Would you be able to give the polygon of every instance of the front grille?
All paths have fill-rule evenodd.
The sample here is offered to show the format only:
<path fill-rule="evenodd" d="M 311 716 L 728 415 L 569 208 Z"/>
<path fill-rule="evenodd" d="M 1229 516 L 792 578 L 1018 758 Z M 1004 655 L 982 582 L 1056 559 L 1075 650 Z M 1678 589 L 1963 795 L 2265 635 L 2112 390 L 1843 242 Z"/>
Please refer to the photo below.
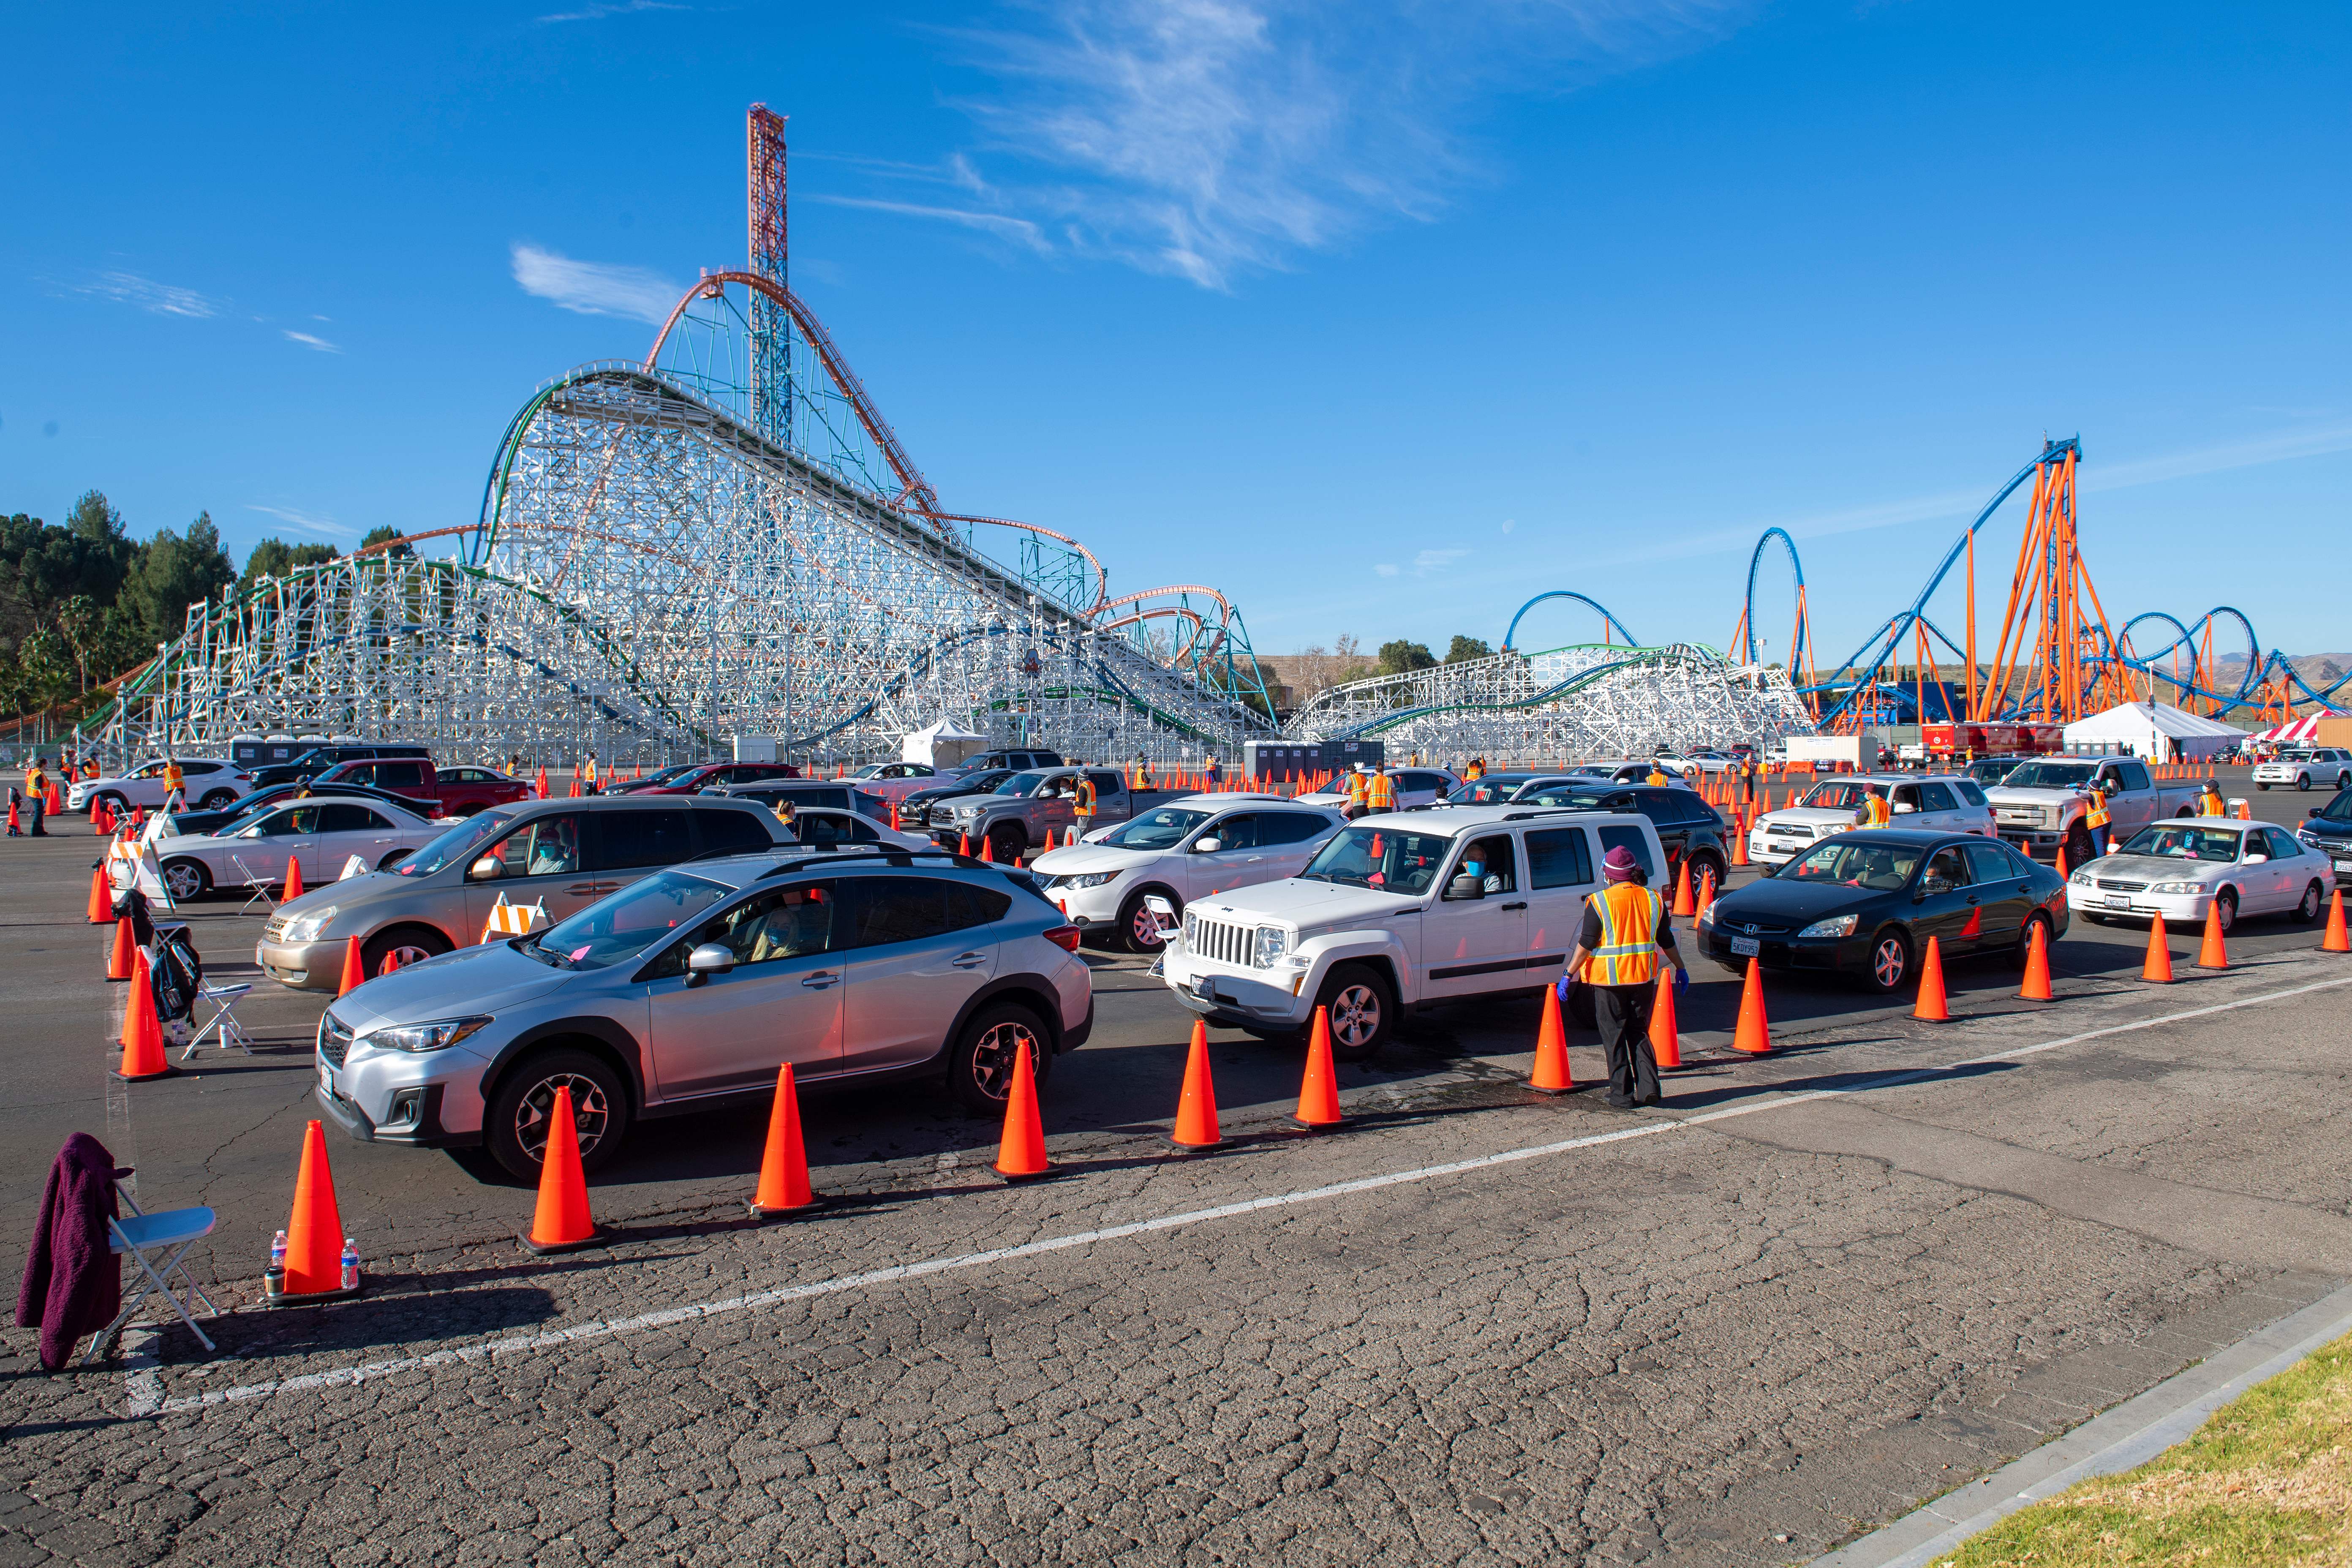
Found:
<path fill-rule="evenodd" d="M 1767 832 L 1773 836 L 1809 838 L 1814 836 L 1814 830 L 1810 826 L 1801 825 L 1773 823 L 1767 823 Z"/>
<path fill-rule="evenodd" d="M 1193 955 L 1213 962 L 1246 966 L 1255 927 L 1200 919 L 1196 923 L 1187 947 Z"/>
<path fill-rule="evenodd" d="M 1726 936 L 1774 936 L 1784 935 L 1793 929 L 1790 925 L 1761 922 L 1720 921 L 1717 929 Z"/>
<path fill-rule="evenodd" d="M 318 1039 L 318 1049 L 320 1055 L 336 1067 L 343 1064 L 353 1037 L 353 1031 L 339 1020 L 330 1012 L 322 1016 Z"/>
<path fill-rule="evenodd" d="M 2147 885 L 2145 881 L 2106 879 L 2097 879 L 2096 886 L 2103 890 L 2130 893 L 2144 891 Z"/>

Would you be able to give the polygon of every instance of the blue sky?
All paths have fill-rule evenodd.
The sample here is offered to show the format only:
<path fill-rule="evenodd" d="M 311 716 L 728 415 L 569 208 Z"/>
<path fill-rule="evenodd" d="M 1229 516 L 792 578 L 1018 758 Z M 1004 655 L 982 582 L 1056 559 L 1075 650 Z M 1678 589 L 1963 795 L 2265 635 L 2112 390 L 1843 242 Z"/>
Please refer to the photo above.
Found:
<path fill-rule="evenodd" d="M 1109 563 L 1115 593 L 1176 580 L 1223 586 L 1268 653 L 1335 637 L 1497 639 L 1519 603 L 1552 586 L 1599 597 L 1645 640 L 1728 638 L 1756 535 L 1777 523 L 1799 536 L 1822 651 L 1841 655 L 1913 595 L 1965 517 L 2054 434 L 2083 436 L 2085 552 L 2111 612 L 2237 605 L 2289 653 L 2352 647 L 2338 594 L 2308 586 L 2301 561 L 2340 561 L 2352 468 L 2345 268 L 2352 12 L 2337 6 L 1990 5 L 1973 0 L 1807 5 L 1576 0 L 1309 5 L 1253 0 L 937 6 L 490 0 L 464 7 L 16 7 L 0 29 L 12 87 L 0 109 L 0 508 L 58 518 L 83 488 L 105 489 L 142 533 L 208 510 L 238 552 L 266 533 L 347 543 L 379 523 L 415 531 L 471 521 L 504 423 L 539 382 L 584 361 L 642 355 L 660 299 L 743 254 L 742 110 L 756 99 L 791 116 L 793 285 L 824 320 L 947 503 L 1076 533 Z M 1594 624 L 1555 605 L 1531 614 L 1522 646 L 1583 637 Z M 1789 578 L 1765 570 L 1766 635 L 1785 643 Z M 1981 558 L 2013 553 L 2022 507 L 2012 504 Z M 2217 568 L 2211 542 L 2261 547 Z"/>

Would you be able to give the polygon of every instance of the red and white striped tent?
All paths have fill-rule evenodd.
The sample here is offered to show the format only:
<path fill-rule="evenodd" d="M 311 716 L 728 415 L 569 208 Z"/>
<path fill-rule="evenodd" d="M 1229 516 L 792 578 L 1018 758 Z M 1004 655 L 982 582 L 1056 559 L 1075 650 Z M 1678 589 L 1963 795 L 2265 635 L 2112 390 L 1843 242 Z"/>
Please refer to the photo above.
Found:
<path fill-rule="evenodd" d="M 2251 742 L 2277 745 L 2308 743 L 2315 738 L 2321 718 L 2342 717 L 2331 711 L 2312 715 L 2257 732 L 2248 738 Z"/>

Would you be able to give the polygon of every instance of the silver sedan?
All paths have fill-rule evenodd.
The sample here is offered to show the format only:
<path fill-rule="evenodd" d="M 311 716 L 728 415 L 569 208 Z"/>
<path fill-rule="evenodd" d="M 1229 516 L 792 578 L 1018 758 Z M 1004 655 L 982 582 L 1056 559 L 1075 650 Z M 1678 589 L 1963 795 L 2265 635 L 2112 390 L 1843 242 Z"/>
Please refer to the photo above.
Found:
<path fill-rule="evenodd" d="M 380 800 L 320 795 L 291 800 L 226 837 L 189 836 L 163 838 L 154 847 L 163 879 L 175 902 L 186 902 L 218 888 L 242 888 L 251 881 L 283 882 L 289 863 L 299 858 L 306 883 L 315 885 L 336 880 L 355 855 L 368 870 L 385 868 L 448 827 Z"/>

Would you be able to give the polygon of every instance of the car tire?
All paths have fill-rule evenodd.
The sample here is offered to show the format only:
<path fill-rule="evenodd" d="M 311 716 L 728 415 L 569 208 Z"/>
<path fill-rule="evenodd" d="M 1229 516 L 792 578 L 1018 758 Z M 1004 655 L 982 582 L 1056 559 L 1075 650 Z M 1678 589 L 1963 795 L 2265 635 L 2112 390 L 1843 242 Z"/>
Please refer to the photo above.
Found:
<path fill-rule="evenodd" d="M 2311 782 L 2308 773 L 2298 774 L 2296 782 L 2296 787 L 2299 792 L 2307 793 L 2311 787 Z"/>
<path fill-rule="evenodd" d="M 1328 974 L 1318 994 L 1318 1005 L 1328 1012 L 1332 1055 L 1337 1061 L 1360 1061 L 1372 1058 L 1391 1035 L 1397 1005 L 1387 983 L 1375 969 L 1361 963 L 1339 964 Z"/>
<path fill-rule="evenodd" d="M 209 812 L 226 810 L 232 806 L 238 798 L 233 791 L 219 789 L 207 794 L 200 800 L 199 809 Z"/>
<path fill-rule="evenodd" d="M 1690 872 L 1694 900 L 1697 895 L 1699 887 L 1706 875 L 1711 871 L 1714 879 L 1716 890 L 1718 897 L 1727 891 L 1727 868 L 1721 858 L 1713 852 L 1702 852 L 1690 857 Z"/>
<path fill-rule="evenodd" d="M 2271 786 L 2269 784 L 2257 782 L 2255 786 L 2259 792 L 2267 793 Z"/>
<path fill-rule="evenodd" d="M 415 853 L 412 848 L 403 847 L 391 850 L 377 863 L 376 870 L 389 870 Z"/>
<path fill-rule="evenodd" d="M 2093 838 L 2087 827 L 2079 822 L 2069 830 L 2064 844 L 2069 861 L 2070 871 L 2086 864 L 2095 857 Z"/>
<path fill-rule="evenodd" d="M 2042 928 L 2046 952 L 2055 942 L 2047 916 L 2037 911 L 2027 918 L 2021 927 L 2014 942 L 2011 957 L 2011 965 L 2022 973 L 2030 960 L 2033 930 L 2037 925 Z"/>
<path fill-rule="evenodd" d="M 362 944 L 362 958 L 363 973 L 372 977 L 377 974 L 387 956 L 397 951 L 403 966 L 450 952 L 453 945 L 442 932 L 428 927 L 408 925 L 390 928 Z"/>
<path fill-rule="evenodd" d="M 1014 864 L 1028 844 L 1026 830 L 1016 823 L 1003 823 L 990 826 L 984 837 L 994 863 L 1005 865 Z"/>
<path fill-rule="evenodd" d="M 200 860 L 184 857 L 165 862 L 160 868 L 163 885 L 175 903 L 188 902 L 209 894 L 213 888 L 213 879 L 208 868 Z"/>
<path fill-rule="evenodd" d="M 513 1176 L 531 1183 L 539 1179 L 547 1125 L 558 1087 L 572 1089 L 576 1131 L 582 1142 L 581 1161 L 584 1172 L 599 1170 L 614 1157 L 625 1137 L 631 1118 L 627 1098 L 617 1075 L 604 1060 L 581 1049 L 559 1047 L 532 1054 L 509 1072 L 493 1095 L 486 1113 L 485 1140 L 491 1156 Z"/>
<path fill-rule="evenodd" d="M 975 1113 L 1002 1114 L 1006 1105 L 1019 1045 L 1024 1040 L 1030 1045 L 1033 1072 L 1041 1089 L 1050 1073 L 1053 1053 L 1037 1016 L 1027 1006 L 1007 1002 L 982 1007 L 967 1024 L 950 1054 L 949 1091 L 961 1105 Z"/>
<path fill-rule="evenodd" d="M 1139 953 L 1157 953 L 1164 945 L 1164 940 L 1158 935 L 1156 922 L 1145 907 L 1144 899 L 1149 894 L 1158 894 L 1167 899 L 1181 919 L 1183 901 L 1170 889 L 1160 887 L 1139 889 L 1120 908 L 1118 934 L 1121 944 L 1129 952 Z"/>
<path fill-rule="evenodd" d="M 2239 909 L 2238 896 L 2235 889 L 2224 888 L 2215 895 L 2208 916 L 2209 921 L 2217 921 L 2221 931 L 2225 936 L 2234 929 Z"/>
<path fill-rule="evenodd" d="M 1899 928 L 1890 927 L 1881 930 L 1874 939 L 1868 967 L 1862 977 L 1865 987 L 1882 996 L 1898 992 L 1912 974 L 1912 946 L 1909 939 Z"/>
<path fill-rule="evenodd" d="M 2315 879 L 2309 882 L 2302 900 L 2294 909 L 2294 917 L 2298 922 L 2308 923 L 2318 919 L 2326 901 L 2323 889 L 2318 879 Z"/>

